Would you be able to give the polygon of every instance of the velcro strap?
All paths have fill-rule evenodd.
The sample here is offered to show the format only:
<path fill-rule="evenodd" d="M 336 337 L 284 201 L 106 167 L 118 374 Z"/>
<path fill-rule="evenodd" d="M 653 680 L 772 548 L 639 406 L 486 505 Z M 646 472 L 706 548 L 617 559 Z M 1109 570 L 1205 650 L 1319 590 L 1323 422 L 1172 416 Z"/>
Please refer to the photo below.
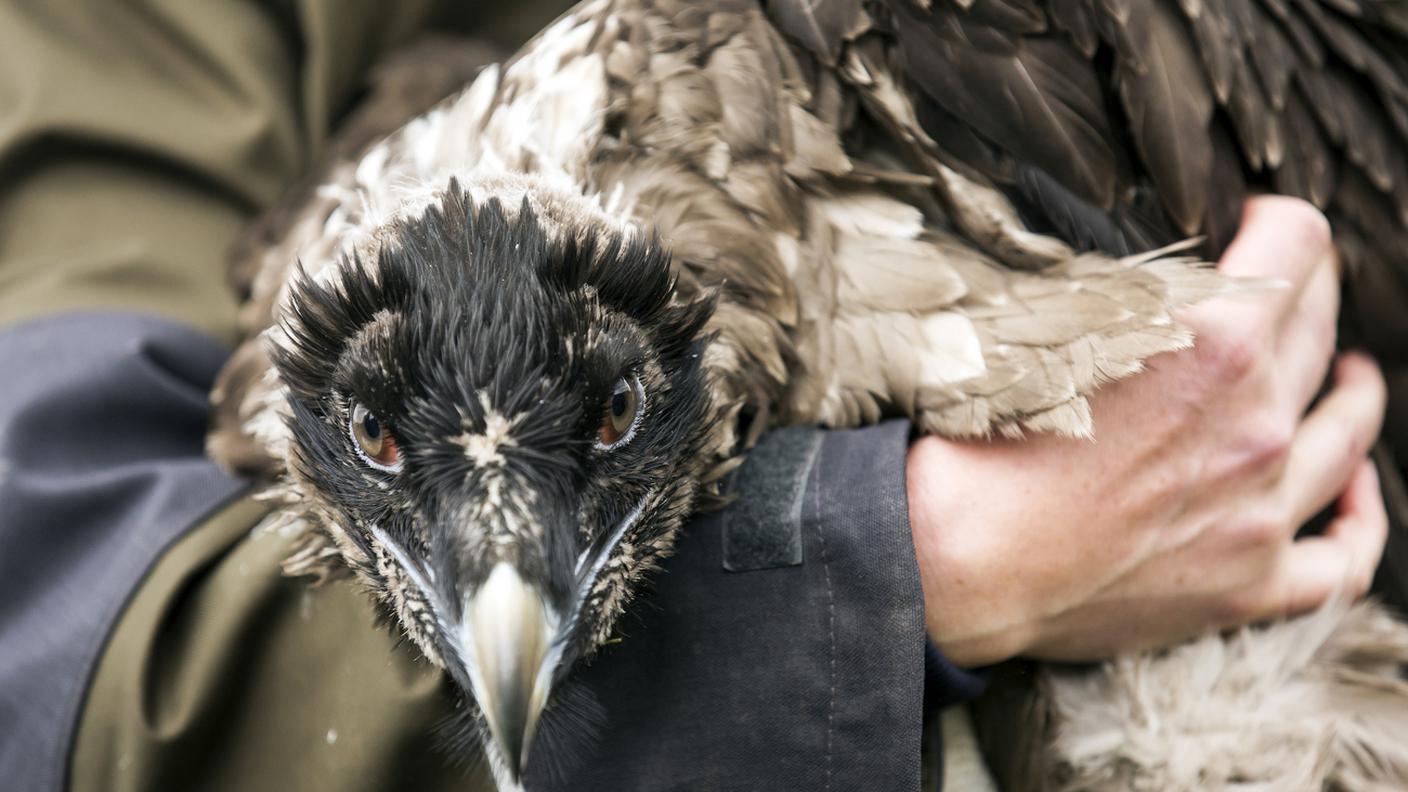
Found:
<path fill-rule="evenodd" d="M 749 453 L 736 478 L 736 500 L 729 505 L 723 517 L 723 568 L 736 572 L 796 566 L 804 562 L 801 530 L 803 503 L 807 481 L 822 441 L 822 431 L 813 427 L 789 427 L 767 433 Z"/>

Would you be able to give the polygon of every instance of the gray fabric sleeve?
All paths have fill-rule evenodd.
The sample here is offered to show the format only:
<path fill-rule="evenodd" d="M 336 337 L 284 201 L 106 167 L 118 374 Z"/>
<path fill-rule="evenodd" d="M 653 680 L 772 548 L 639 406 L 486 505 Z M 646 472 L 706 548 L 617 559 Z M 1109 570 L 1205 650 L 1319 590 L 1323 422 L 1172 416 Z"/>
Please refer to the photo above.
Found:
<path fill-rule="evenodd" d="M 725 570 L 727 518 L 707 514 L 693 520 L 653 591 L 636 603 L 622 628 L 625 638 L 572 678 L 575 697 L 596 701 L 601 713 L 600 736 L 580 760 L 553 773 L 530 773 L 529 789 L 734 790 L 918 790 L 926 655 L 922 594 L 910 532 L 904 472 L 909 424 L 898 421 L 854 431 L 787 430 L 765 436 L 761 455 L 779 466 L 810 464 L 798 512 L 801 564 L 778 563 L 740 573 Z M 788 474 L 767 476 L 780 483 L 777 514 L 787 514 Z M 790 460 L 767 446 L 779 442 L 798 450 Z M 819 446 L 799 441 L 795 431 L 820 434 Z"/>
<path fill-rule="evenodd" d="M 117 314 L 51 316 L 0 331 L 0 570 L 0 785 L 13 790 L 56 790 L 62 787 L 72 734 L 87 682 L 107 634 L 128 598 L 163 549 L 195 521 L 236 494 L 242 486 L 205 459 L 202 447 L 209 385 L 227 350 L 197 331 L 155 318 Z"/>

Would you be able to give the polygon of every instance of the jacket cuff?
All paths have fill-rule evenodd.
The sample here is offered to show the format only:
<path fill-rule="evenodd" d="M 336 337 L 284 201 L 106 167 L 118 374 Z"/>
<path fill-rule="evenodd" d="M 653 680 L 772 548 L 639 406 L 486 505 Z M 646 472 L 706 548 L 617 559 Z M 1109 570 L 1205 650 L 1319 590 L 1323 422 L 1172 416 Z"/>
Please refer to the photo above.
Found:
<path fill-rule="evenodd" d="M 814 505 L 816 523 L 828 527 L 828 537 L 836 546 L 836 557 L 855 570 L 854 586 L 842 598 L 860 619 L 894 610 L 898 603 L 920 601 L 918 631 L 924 635 L 922 596 L 912 539 L 906 482 L 906 463 L 911 427 L 907 421 L 893 420 L 875 427 L 847 432 L 820 433 L 823 438 L 808 495 Z M 976 699 L 987 686 L 988 671 L 962 669 L 951 663 L 928 637 L 923 638 L 923 697 L 925 710 L 939 709 Z M 912 631 L 912 625 L 894 624 L 896 631 Z"/>
<path fill-rule="evenodd" d="M 926 710 L 940 709 L 975 700 L 985 691 L 991 675 L 991 667 L 976 669 L 962 669 L 952 664 L 930 639 L 926 642 L 925 667 L 925 689 L 924 698 Z"/>
<path fill-rule="evenodd" d="M 563 697 L 600 703 L 602 731 L 590 750 L 593 760 L 560 775 L 529 767 L 529 788 L 696 789 L 919 789 L 924 716 L 925 642 L 922 590 L 910 532 L 904 474 L 910 425 L 897 421 L 858 430 L 781 429 L 768 433 L 750 453 L 734 482 L 737 500 L 721 513 L 700 515 L 690 522 L 653 590 L 634 605 L 620 627 L 624 638 L 574 674 Z"/>
<path fill-rule="evenodd" d="M 838 732 L 855 734 L 854 750 L 862 751 L 866 732 L 885 722 L 894 731 L 888 738 L 899 756 L 918 756 L 921 740 L 925 679 L 925 629 L 923 595 L 911 532 L 906 484 L 906 460 L 911 428 L 907 421 L 895 420 L 862 429 L 824 432 L 807 495 L 806 528 L 816 533 L 816 553 L 807 561 L 823 568 L 835 653 L 833 726 Z M 860 777 L 851 788 L 872 788 Z"/>

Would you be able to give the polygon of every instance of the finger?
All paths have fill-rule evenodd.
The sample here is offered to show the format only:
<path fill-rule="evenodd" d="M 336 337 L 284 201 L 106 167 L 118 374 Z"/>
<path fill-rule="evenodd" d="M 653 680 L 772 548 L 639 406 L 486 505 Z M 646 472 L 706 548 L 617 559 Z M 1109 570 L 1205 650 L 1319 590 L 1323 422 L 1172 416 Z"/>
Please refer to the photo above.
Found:
<path fill-rule="evenodd" d="M 1361 463 L 1379 434 L 1385 412 L 1387 393 L 1383 377 L 1376 363 L 1365 354 L 1347 353 L 1340 357 L 1336 367 L 1334 388 L 1311 412 L 1299 427 L 1292 442 L 1281 482 L 1282 494 L 1290 510 L 1291 522 L 1287 530 L 1293 531 L 1306 522 L 1343 491 L 1350 477 Z"/>
<path fill-rule="evenodd" d="M 1268 590 L 1279 592 L 1279 600 L 1268 601 L 1259 618 L 1305 612 L 1318 607 L 1331 597 L 1340 594 L 1356 598 L 1368 591 L 1383 552 L 1388 532 L 1388 519 L 1379 486 L 1379 480 L 1372 462 L 1365 458 L 1356 469 L 1338 505 L 1338 513 L 1324 535 L 1302 538 L 1291 545 L 1277 574 L 1277 581 Z"/>
<path fill-rule="evenodd" d="M 1294 310 L 1284 324 L 1275 347 L 1276 370 L 1287 383 L 1286 397 L 1295 399 L 1296 415 L 1302 414 L 1320 390 L 1333 358 L 1336 340 L 1340 290 L 1338 273 L 1328 265 L 1316 266 Z"/>
<path fill-rule="evenodd" d="M 1277 280 L 1287 283 L 1289 288 L 1268 291 L 1256 300 L 1238 304 L 1239 310 L 1253 313 L 1271 326 L 1278 326 L 1283 318 L 1291 312 L 1316 266 L 1334 260 L 1328 220 L 1308 202 L 1282 196 L 1259 196 L 1248 201 L 1244 210 L 1241 228 L 1219 264 L 1219 269 L 1228 276 Z"/>
<path fill-rule="evenodd" d="M 1351 547 L 1361 551 L 1356 557 L 1357 569 L 1361 574 L 1354 581 L 1356 594 L 1365 594 L 1372 583 L 1385 547 L 1389 529 L 1389 520 L 1377 470 L 1373 460 L 1366 458 L 1358 468 L 1337 505 L 1337 516 L 1326 529 L 1325 538 L 1349 542 Z"/>

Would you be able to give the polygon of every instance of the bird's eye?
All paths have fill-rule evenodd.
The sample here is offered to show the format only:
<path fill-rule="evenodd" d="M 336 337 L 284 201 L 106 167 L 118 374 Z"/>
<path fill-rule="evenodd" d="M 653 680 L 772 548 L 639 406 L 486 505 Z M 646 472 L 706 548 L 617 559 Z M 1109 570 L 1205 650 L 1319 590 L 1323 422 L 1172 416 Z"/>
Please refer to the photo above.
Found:
<path fill-rule="evenodd" d="M 603 403 L 602 418 L 598 430 L 597 447 L 608 450 L 622 446 L 633 436 L 637 423 L 643 398 L 642 386 L 635 376 L 621 378 L 616 381 L 611 394 Z"/>
<path fill-rule="evenodd" d="M 398 472 L 402 466 L 402 455 L 398 445 L 389 428 L 373 413 L 361 404 L 356 404 L 352 410 L 349 429 L 351 437 L 359 453 L 367 464 L 377 469 L 388 472 Z"/>

